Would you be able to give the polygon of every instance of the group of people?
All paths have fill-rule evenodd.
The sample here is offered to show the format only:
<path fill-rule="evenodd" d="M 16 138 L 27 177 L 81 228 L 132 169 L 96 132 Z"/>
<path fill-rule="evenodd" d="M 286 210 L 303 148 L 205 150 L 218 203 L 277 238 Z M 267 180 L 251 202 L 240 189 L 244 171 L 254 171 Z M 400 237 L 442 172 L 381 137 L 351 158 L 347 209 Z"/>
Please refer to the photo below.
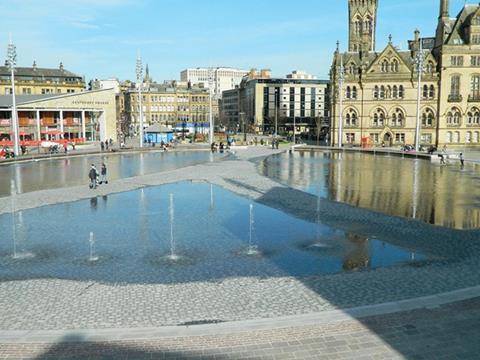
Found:
<path fill-rule="evenodd" d="M 96 189 L 98 184 L 104 184 L 102 183 L 108 184 L 107 173 L 107 168 L 105 163 L 102 163 L 102 165 L 99 173 L 95 165 L 96 164 L 92 164 L 89 172 L 90 186 L 89 184 L 90 189 Z"/>
<path fill-rule="evenodd" d="M 219 150 L 219 152 L 223 153 L 225 149 L 229 149 L 229 148 L 228 144 L 226 147 L 225 144 L 222 142 L 221 142 L 217 145 L 214 141 L 211 145 L 211 151 L 214 152 L 218 150 Z"/>
<path fill-rule="evenodd" d="M 109 140 L 105 140 L 105 142 L 101 141 L 100 143 L 101 151 L 108 151 L 110 147 L 111 148 L 113 144 L 113 140 L 110 138 Z"/>
<path fill-rule="evenodd" d="M 272 140 L 272 149 L 279 149 L 279 139 L 275 137 Z"/>

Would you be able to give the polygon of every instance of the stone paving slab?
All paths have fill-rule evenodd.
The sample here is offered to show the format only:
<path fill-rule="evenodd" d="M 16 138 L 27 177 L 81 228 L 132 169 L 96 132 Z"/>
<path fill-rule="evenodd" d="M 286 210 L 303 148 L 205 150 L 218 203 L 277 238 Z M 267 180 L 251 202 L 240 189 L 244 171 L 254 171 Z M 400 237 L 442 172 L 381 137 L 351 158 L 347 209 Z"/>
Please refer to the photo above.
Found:
<path fill-rule="evenodd" d="M 253 359 L 460 359 L 477 359 L 480 351 L 480 297 L 431 309 L 420 309 L 359 319 L 351 319 L 300 326 L 294 326 L 211 335 L 181 337 L 176 336 L 120 341 L 109 341 L 89 342 L 80 334 L 73 333 L 53 343 L 0 343 L 0 359 Z"/>

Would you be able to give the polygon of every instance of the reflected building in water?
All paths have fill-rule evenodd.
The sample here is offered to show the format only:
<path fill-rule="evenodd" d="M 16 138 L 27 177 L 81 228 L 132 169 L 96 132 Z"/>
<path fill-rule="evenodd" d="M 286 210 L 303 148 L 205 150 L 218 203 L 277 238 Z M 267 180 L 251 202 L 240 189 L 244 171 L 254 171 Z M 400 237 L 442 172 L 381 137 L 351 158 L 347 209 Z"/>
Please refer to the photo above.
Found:
<path fill-rule="evenodd" d="M 480 228 L 480 191 L 474 184 L 476 180 L 472 174 L 479 172 L 480 166 L 474 165 L 462 171 L 455 164 L 445 167 L 436 166 L 426 161 L 385 156 L 374 156 L 367 154 L 345 153 L 300 152 L 293 155 L 285 155 L 272 158 L 264 162 L 263 173 L 280 181 L 301 189 L 330 200 L 346 203 L 353 206 L 368 209 L 389 215 L 411 218 L 435 225 L 459 229 L 469 229 Z"/>

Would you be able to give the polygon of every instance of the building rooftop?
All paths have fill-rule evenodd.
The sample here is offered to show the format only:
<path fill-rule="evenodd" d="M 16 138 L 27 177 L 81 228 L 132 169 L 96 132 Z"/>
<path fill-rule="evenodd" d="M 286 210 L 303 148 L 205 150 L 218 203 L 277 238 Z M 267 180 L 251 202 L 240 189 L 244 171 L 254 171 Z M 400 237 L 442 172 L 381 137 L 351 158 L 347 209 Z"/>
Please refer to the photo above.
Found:
<path fill-rule="evenodd" d="M 59 69 L 43 68 L 39 68 L 34 66 L 32 67 L 15 67 L 15 77 L 31 77 L 54 78 L 76 78 L 80 80 L 82 79 L 82 77 L 74 73 L 64 69 L 62 65 Z M 0 66 L 0 76 L 6 76 L 10 77 L 11 74 L 9 66 Z"/>
<path fill-rule="evenodd" d="M 21 104 L 30 102 L 38 100 L 43 100 L 51 98 L 60 95 L 58 94 L 45 94 L 41 95 L 17 95 L 15 96 L 17 105 L 21 105 Z M 0 108 L 8 108 L 12 106 L 12 96 L 10 95 L 0 95 Z"/>

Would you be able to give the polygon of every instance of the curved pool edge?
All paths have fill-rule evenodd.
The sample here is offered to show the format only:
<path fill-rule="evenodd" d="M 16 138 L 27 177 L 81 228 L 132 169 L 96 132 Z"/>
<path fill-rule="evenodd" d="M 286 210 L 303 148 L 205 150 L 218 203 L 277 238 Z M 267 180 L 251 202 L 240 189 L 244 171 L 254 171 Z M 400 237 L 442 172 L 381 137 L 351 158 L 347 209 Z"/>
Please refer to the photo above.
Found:
<path fill-rule="evenodd" d="M 396 301 L 350 308 L 287 316 L 215 323 L 214 324 L 164 326 L 157 327 L 81 329 L 37 330 L 0 330 L 0 343 L 56 343 L 65 338 L 74 343 L 116 341 L 147 340 L 176 337 L 206 336 L 232 334 L 254 331 L 315 326 L 346 321 L 359 320 L 363 318 L 386 315 L 424 309 L 431 309 L 480 297 L 480 286 L 475 286 L 442 293 Z"/>

